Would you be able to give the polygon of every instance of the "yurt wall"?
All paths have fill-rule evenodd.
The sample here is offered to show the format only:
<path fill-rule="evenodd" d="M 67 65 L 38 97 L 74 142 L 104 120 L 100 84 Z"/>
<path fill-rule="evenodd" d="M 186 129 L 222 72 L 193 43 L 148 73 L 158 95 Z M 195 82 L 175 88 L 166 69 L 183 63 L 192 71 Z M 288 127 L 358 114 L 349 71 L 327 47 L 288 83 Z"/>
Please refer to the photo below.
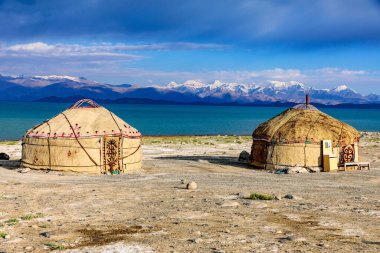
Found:
<path fill-rule="evenodd" d="M 65 171 L 71 171 L 95 173 L 99 173 L 101 164 L 100 147 L 100 143 L 101 137 L 95 138 L 81 138 L 80 143 L 75 139 L 31 138 L 26 137 L 23 141 L 22 164 L 25 167 L 29 167 L 35 169 L 47 169 Z"/>

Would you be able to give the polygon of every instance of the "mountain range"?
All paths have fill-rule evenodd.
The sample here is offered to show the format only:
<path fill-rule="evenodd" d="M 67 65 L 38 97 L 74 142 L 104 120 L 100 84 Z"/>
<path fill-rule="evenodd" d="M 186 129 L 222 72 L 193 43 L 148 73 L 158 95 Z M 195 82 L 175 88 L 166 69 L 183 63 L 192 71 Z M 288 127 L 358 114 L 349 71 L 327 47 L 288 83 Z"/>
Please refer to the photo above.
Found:
<path fill-rule="evenodd" d="M 151 103 L 157 102 L 180 103 L 225 104 L 259 104 L 282 103 L 300 103 L 304 102 L 305 94 L 309 94 L 312 98 L 312 102 L 325 105 L 348 104 L 363 104 L 380 103 L 380 96 L 375 94 L 363 95 L 344 85 L 339 86 L 331 89 L 317 89 L 295 81 L 284 82 L 276 81 L 269 81 L 264 84 L 254 84 L 232 83 L 222 82 L 217 80 L 211 83 L 206 83 L 195 80 L 189 80 L 183 83 L 179 83 L 171 82 L 165 85 L 143 86 L 127 84 L 113 85 L 92 81 L 83 77 L 61 76 L 52 75 L 50 76 L 33 76 L 29 77 L 19 76 L 16 77 L 0 75 L 0 100 L 21 101 L 42 101 L 67 100 L 84 97 L 101 100 L 114 101 L 122 101 L 127 102 L 128 99 L 135 102 L 140 100 Z"/>

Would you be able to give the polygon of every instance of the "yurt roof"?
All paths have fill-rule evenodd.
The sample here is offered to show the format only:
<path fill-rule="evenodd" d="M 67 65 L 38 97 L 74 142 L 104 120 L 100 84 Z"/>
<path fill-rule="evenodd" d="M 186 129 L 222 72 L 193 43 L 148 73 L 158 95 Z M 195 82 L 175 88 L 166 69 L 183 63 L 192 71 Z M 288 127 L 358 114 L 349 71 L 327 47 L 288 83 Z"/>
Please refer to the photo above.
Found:
<path fill-rule="evenodd" d="M 141 137 L 141 133 L 113 113 L 89 99 L 84 99 L 77 102 L 67 109 L 49 120 L 45 121 L 29 130 L 26 134 L 27 137 L 38 137 L 45 138 L 49 137 L 58 138 L 77 138 L 92 137 L 106 135 L 122 136 L 132 138 L 137 138 Z"/>
<path fill-rule="evenodd" d="M 311 143 L 320 143 L 321 140 L 332 140 L 333 145 L 346 144 L 350 144 L 358 141 L 360 134 L 355 128 L 328 115 L 314 108 L 304 108 L 301 106 L 295 108 L 290 108 L 269 120 L 259 125 L 253 132 L 253 139 L 258 140 L 264 140 L 269 142 L 290 143 L 300 143 L 304 142 Z"/>

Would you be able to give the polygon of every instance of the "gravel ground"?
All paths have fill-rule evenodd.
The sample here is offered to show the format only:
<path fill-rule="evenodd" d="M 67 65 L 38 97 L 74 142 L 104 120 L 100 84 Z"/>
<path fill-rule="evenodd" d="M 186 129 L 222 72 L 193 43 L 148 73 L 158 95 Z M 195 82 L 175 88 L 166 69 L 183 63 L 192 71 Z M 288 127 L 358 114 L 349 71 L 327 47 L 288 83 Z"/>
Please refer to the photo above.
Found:
<path fill-rule="evenodd" d="M 238 162 L 237 158 L 242 150 L 250 150 L 250 137 L 150 137 L 144 139 L 144 163 L 142 173 L 113 176 L 34 171 L 19 173 L 17 169 L 0 168 L 0 252 L 47 252 L 54 249 L 72 252 L 366 252 L 380 252 L 380 133 L 363 133 L 360 152 L 361 160 L 373 162 L 370 170 L 324 173 L 279 175 L 252 169 L 243 163 Z M 20 147 L 18 143 L 10 145 L 0 144 L 0 152 L 8 152 L 14 160 L 20 157 Z M 252 192 L 278 196 L 281 200 L 252 200 L 247 198 Z M 186 190 L 186 184 L 194 180 L 199 187 L 195 190 Z M 283 198 L 287 194 L 292 195 L 292 199 Z"/>

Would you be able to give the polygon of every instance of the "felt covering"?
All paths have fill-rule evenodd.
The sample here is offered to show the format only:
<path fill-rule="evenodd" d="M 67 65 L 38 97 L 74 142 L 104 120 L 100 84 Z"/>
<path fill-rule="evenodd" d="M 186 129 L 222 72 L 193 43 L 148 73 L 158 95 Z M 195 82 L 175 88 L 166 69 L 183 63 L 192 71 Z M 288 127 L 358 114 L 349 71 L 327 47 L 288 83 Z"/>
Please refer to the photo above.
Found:
<path fill-rule="evenodd" d="M 253 139 L 251 154 L 251 164 L 256 167 L 265 168 L 276 168 L 276 166 L 322 166 L 322 155 L 321 140 L 331 140 L 332 142 L 334 153 L 338 155 L 342 146 L 358 143 L 360 135 L 358 131 L 349 125 L 334 118 L 320 111 L 315 108 L 299 107 L 288 109 L 280 114 L 261 124 L 255 129 L 252 135 Z M 358 160 L 358 153 L 356 149 L 355 160 Z"/>
<path fill-rule="evenodd" d="M 66 110 L 52 118 L 38 125 L 27 131 L 23 138 L 22 145 L 22 157 L 21 166 L 28 167 L 34 169 L 45 169 L 94 173 L 120 173 L 133 171 L 141 168 L 142 153 L 141 148 L 141 133 L 114 114 L 103 107 L 90 100 L 81 100 Z M 110 144 L 111 139 L 115 141 Z M 89 106 L 84 106 L 84 104 L 89 104 Z"/>

